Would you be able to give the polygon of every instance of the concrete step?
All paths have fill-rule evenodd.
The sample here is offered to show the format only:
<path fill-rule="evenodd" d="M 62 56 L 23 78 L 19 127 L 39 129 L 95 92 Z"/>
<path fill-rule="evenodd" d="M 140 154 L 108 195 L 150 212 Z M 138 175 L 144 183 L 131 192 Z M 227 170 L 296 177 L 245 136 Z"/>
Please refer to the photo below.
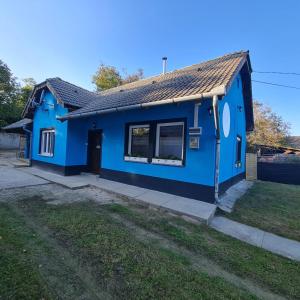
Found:
<path fill-rule="evenodd" d="M 158 191 L 142 188 L 135 186 L 121 183 L 96 177 L 89 180 L 90 185 L 95 186 L 118 195 L 142 204 L 161 210 L 170 212 L 186 219 L 190 218 L 195 221 L 202 222 L 209 224 L 215 213 L 217 206 L 213 204 L 197 200 L 179 196 L 167 193 L 163 193 Z M 84 175 L 85 178 L 88 178 L 88 175 Z"/>
<path fill-rule="evenodd" d="M 50 182 L 59 184 L 70 189 L 78 189 L 89 186 L 89 184 L 81 179 L 80 176 L 64 176 L 50 172 L 45 171 L 38 168 L 32 167 L 28 168 L 19 168 L 24 172 L 42 178 Z"/>
<path fill-rule="evenodd" d="M 248 189 L 252 187 L 253 183 L 252 181 L 242 180 L 228 189 L 225 193 L 224 195 L 223 195 L 219 198 L 218 207 L 222 210 L 226 212 L 231 213 L 237 200 L 243 196 L 248 190 Z"/>
<path fill-rule="evenodd" d="M 96 175 L 85 173 L 81 175 L 71 176 L 64 176 L 41 170 L 37 168 L 24 168 L 23 171 L 47 180 L 61 185 L 71 189 L 77 189 L 89 186 L 97 187 L 108 192 L 113 193 L 121 197 L 125 197 L 129 200 L 141 203 L 144 205 L 159 209 L 160 210 L 167 211 L 177 215 L 183 217 L 187 220 L 191 219 L 191 220 L 208 224 L 214 216 L 216 209 L 216 205 L 197 200 L 160 192 L 131 185 L 121 183 L 100 178 Z"/>

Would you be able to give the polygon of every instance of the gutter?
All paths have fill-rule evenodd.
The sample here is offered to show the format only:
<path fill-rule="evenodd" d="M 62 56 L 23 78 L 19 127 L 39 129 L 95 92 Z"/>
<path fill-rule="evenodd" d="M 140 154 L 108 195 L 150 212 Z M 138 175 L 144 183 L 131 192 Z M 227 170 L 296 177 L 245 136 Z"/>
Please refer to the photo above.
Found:
<path fill-rule="evenodd" d="M 185 96 L 157 101 L 139 104 L 125 106 L 114 108 L 106 109 L 90 112 L 84 112 L 70 115 L 62 116 L 57 116 L 56 118 L 61 121 L 80 118 L 88 117 L 103 114 L 129 110 L 134 109 L 139 109 L 156 106 L 169 104 L 173 104 L 190 101 L 196 100 L 200 100 L 206 98 L 211 98 L 216 95 L 221 96 L 226 94 L 226 87 L 223 85 L 215 88 L 208 92 L 187 96 Z"/>
<path fill-rule="evenodd" d="M 22 127 L 23 130 L 30 135 L 29 151 L 29 165 L 31 168 L 32 164 L 32 131 L 30 131 L 30 130 L 26 128 L 26 125 Z"/>

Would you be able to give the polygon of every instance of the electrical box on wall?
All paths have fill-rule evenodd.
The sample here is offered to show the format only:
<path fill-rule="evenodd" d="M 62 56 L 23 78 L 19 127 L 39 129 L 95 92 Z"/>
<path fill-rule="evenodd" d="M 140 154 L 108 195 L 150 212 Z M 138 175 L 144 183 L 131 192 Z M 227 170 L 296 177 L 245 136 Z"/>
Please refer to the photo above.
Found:
<path fill-rule="evenodd" d="M 189 130 L 189 148 L 192 149 L 199 149 L 200 143 L 200 136 L 202 133 L 202 127 L 190 127 Z"/>
<path fill-rule="evenodd" d="M 192 149 L 199 149 L 199 140 L 200 140 L 199 136 L 190 136 L 189 139 L 189 148 Z"/>

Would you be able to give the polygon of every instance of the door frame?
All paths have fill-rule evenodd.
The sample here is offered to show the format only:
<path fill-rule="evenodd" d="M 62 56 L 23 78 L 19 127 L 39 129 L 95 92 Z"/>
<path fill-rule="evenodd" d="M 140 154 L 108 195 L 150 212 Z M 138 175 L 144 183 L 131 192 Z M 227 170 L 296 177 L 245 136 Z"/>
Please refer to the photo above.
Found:
<path fill-rule="evenodd" d="M 87 156 L 87 171 L 91 173 L 99 174 L 101 170 L 102 160 L 102 134 L 103 130 L 101 129 L 89 129 L 88 132 L 88 139 Z M 98 172 L 94 172 L 91 168 L 91 147 L 90 139 L 92 134 L 94 134 L 95 133 L 99 133 L 100 135 L 100 142 L 99 159 L 99 163 L 98 168 L 99 168 Z"/>

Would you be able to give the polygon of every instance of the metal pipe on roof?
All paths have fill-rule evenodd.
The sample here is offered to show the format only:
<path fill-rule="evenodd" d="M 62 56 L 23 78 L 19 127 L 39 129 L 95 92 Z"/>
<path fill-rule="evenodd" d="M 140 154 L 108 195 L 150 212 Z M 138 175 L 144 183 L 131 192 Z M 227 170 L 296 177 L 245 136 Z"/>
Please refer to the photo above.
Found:
<path fill-rule="evenodd" d="M 211 91 L 198 94 L 173 98 L 150 102 L 146 103 L 130 105 L 116 108 L 105 109 L 96 111 L 89 112 L 85 112 L 63 116 L 57 116 L 57 119 L 63 121 L 67 120 L 92 116 L 109 113 L 134 109 L 141 108 L 163 105 L 175 103 L 188 102 L 186 101 L 200 100 L 204 98 L 211 98 L 216 95 L 217 96 L 222 96 L 226 94 L 226 89 L 223 85 L 215 88 Z"/>
<path fill-rule="evenodd" d="M 163 63 L 163 70 L 162 74 L 166 74 L 167 64 L 167 57 L 163 57 L 162 59 Z"/>

